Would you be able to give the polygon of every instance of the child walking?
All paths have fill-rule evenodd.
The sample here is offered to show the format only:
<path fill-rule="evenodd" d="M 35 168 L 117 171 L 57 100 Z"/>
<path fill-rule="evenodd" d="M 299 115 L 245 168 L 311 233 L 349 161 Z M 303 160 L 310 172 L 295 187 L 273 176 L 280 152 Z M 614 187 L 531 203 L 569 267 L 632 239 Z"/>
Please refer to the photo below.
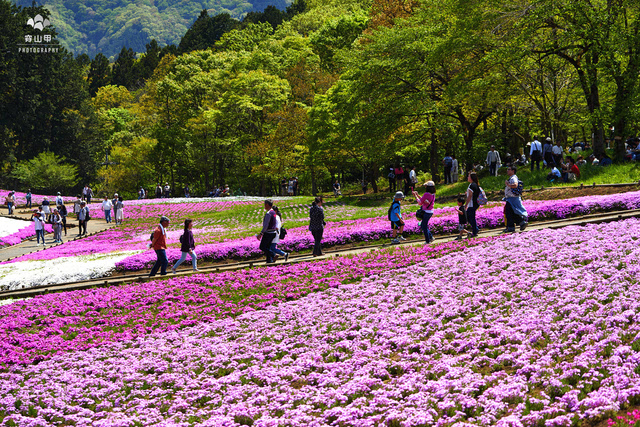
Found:
<path fill-rule="evenodd" d="M 464 206 L 466 199 L 460 195 L 457 200 L 458 207 L 459 223 L 458 228 L 459 234 L 456 240 L 461 240 L 464 233 L 466 233 L 469 237 L 472 233 L 464 228 L 467 224 L 466 211 Z"/>
<path fill-rule="evenodd" d="M 193 271 L 199 271 L 197 268 L 197 256 L 195 250 L 195 244 L 192 231 L 192 219 L 186 219 L 184 225 L 184 234 L 180 237 L 181 247 L 181 257 L 172 268 L 172 273 L 175 274 L 177 268 L 180 264 L 186 260 L 187 253 L 191 256 Z"/>
<path fill-rule="evenodd" d="M 403 192 L 399 191 L 394 195 L 394 200 L 390 208 L 389 213 L 389 219 L 391 223 L 392 233 L 392 244 L 398 244 L 400 240 L 406 240 L 403 236 L 403 232 L 405 223 L 402 218 L 400 201 L 405 198 Z M 397 237 L 399 231 L 399 239 Z"/>

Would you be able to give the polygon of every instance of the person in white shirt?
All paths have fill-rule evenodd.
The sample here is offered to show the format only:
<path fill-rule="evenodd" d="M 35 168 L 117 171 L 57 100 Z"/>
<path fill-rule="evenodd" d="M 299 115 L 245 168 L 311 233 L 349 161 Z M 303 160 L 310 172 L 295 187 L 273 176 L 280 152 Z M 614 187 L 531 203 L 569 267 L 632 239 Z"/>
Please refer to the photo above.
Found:
<path fill-rule="evenodd" d="M 102 204 L 102 208 L 104 212 L 106 223 L 110 223 L 112 219 L 111 218 L 111 209 L 113 206 L 112 202 L 106 195 Z"/>
<path fill-rule="evenodd" d="M 413 187 L 415 188 L 416 184 L 418 183 L 417 174 L 415 170 L 415 166 L 413 166 L 409 174 L 410 181 Z"/>
<path fill-rule="evenodd" d="M 57 206 L 63 205 L 64 203 L 64 201 L 62 197 L 60 192 L 57 192 L 56 203 Z"/>
<path fill-rule="evenodd" d="M 36 234 L 37 240 L 37 246 L 40 246 L 40 239 L 42 239 L 42 244 L 46 246 L 45 240 L 44 237 L 44 221 L 40 212 L 35 212 L 33 215 L 34 226 Z"/>
<path fill-rule="evenodd" d="M 530 152 L 531 166 L 532 173 L 534 169 L 534 162 L 537 166 L 537 170 L 540 170 L 540 163 L 542 159 L 542 148 L 543 150 L 542 144 L 538 141 L 538 137 L 535 135 L 534 140 L 531 144 Z"/>
<path fill-rule="evenodd" d="M 280 241 L 280 237 L 281 229 L 283 224 L 281 214 L 278 207 L 274 206 L 273 209 L 276 215 L 276 234 L 270 246 L 270 250 L 272 253 L 275 261 L 275 256 L 278 255 L 283 256 L 285 262 L 287 261 L 290 253 L 280 250 L 277 246 Z"/>
<path fill-rule="evenodd" d="M 562 165 L 562 159 L 564 152 L 563 148 L 560 141 L 556 141 L 556 145 L 552 147 L 552 151 L 554 162 L 556 167 L 561 167 Z"/>
<path fill-rule="evenodd" d="M 485 164 L 489 167 L 489 172 L 491 176 L 497 176 L 497 170 L 501 161 L 501 159 L 498 151 L 495 150 L 495 146 L 493 144 L 488 152 Z"/>

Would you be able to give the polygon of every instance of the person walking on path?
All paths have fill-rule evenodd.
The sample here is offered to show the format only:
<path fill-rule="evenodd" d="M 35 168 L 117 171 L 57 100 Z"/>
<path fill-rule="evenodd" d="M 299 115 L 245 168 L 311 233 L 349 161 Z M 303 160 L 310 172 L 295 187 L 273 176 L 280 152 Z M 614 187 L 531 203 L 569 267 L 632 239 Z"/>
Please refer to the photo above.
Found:
<path fill-rule="evenodd" d="M 445 184 L 451 184 L 452 182 L 451 171 L 452 171 L 453 161 L 452 157 L 448 154 L 446 154 L 443 160 L 444 170 L 444 176 Z"/>
<path fill-rule="evenodd" d="M 476 172 L 469 172 L 468 181 L 470 183 L 466 192 L 466 201 L 464 206 L 468 222 L 470 225 L 472 234 L 468 237 L 477 237 L 479 230 L 476 219 L 476 212 L 479 206 L 478 197 L 481 192 L 479 184 L 479 180 Z"/>
<path fill-rule="evenodd" d="M 81 195 L 82 193 L 82 200 L 85 201 L 86 201 L 89 190 L 89 188 L 87 184 L 86 183 L 83 189 Z"/>
<path fill-rule="evenodd" d="M 123 209 L 124 209 L 123 196 L 119 196 L 116 205 L 117 208 L 115 218 L 116 224 L 122 224 L 124 215 Z"/>
<path fill-rule="evenodd" d="M 117 215 L 117 209 L 118 197 L 118 193 L 115 193 L 113 199 L 111 200 L 112 204 L 113 212 L 113 219 L 116 219 Z M 117 219 L 116 222 L 117 224 Z"/>
<path fill-rule="evenodd" d="M 89 187 L 87 187 L 86 201 L 87 205 L 87 206 L 91 203 L 91 199 L 95 196 L 94 195 L 91 188 Z"/>
<path fill-rule="evenodd" d="M 34 226 L 37 239 L 37 246 L 40 246 L 40 239 L 42 239 L 42 243 L 45 247 L 46 245 L 44 237 L 44 225 L 45 223 L 40 212 L 35 212 L 33 215 Z"/>
<path fill-rule="evenodd" d="M 45 196 L 42 202 L 42 206 L 45 217 L 42 219 L 47 222 L 48 222 L 50 218 L 51 213 L 50 204 L 48 197 Z"/>
<path fill-rule="evenodd" d="M 66 222 L 68 214 L 66 206 L 64 204 L 60 204 L 62 205 L 57 206 L 57 208 L 59 212 L 62 219 L 62 223 L 64 231 L 64 235 L 67 236 L 67 231 Z"/>
<path fill-rule="evenodd" d="M 111 216 L 111 211 L 112 205 L 113 207 L 112 201 L 109 200 L 107 196 L 105 196 L 104 200 L 102 203 L 102 208 L 104 212 L 106 223 L 110 223 L 112 219 Z"/>
<path fill-rule="evenodd" d="M 57 208 L 54 208 L 51 218 L 51 222 L 53 226 L 54 238 L 54 243 L 62 243 L 62 238 L 61 234 L 62 230 L 62 218 Z"/>
<path fill-rule="evenodd" d="M 157 259 L 150 273 L 149 277 L 154 277 L 160 268 L 162 276 L 167 274 L 168 260 L 166 254 L 166 228 L 170 222 L 169 217 L 161 216 L 159 225 L 155 228 L 150 246 L 155 252 L 157 256 Z"/>
<path fill-rule="evenodd" d="M 275 256 L 279 255 L 284 257 L 284 262 L 288 261 L 289 254 L 291 253 L 285 252 L 278 248 L 278 244 L 280 243 L 280 236 L 282 228 L 283 223 L 281 213 L 279 210 L 279 208 L 274 206 L 273 209 L 276 214 L 276 235 L 273 240 L 270 246 L 270 249 L 274 257 L 275 262 Z"/>
<path fill-rule="evenodd" d="M 56 201 L 56 206 L 58 206 L 64 204 L 64 200 L 60 192 L 57 192 Z"/>
<path fill-rule="evenodd" d="M 489 172 L 491 176 L 497 176 L 497 172 L 498 166 L 501 162 L 501 159 L 498 151 L 495 150 L 495 146 L 493 144 L 487 154 L 486 164 L 489 168 Z"/>
<path fill-rule="evenodd" d="M 397 244 L 401 241 L 399 240 L 405 241 L 406 240 L 403 235 L 404 227 L 405 224 L 402 218 L 401 209 L 401 200 L 403 200 L 405 196 L 404 196 L 403 192 L 397 192 L 394 197 L 389 213 L 389 220 L 391 221 L 392 235 L 392 243 Z"/>
<path fill-rule="evenodd" d="M 423 217 L 420 223 L 420 225 L 425 237 L 425 245 L 429 244 L 435 240 L 430 231 L 428 224 L 434 212 L 435 197 L 436 189 L 434 181 L 429 180 L 424 185 L 426 190 L 422 198 L 414 189 L 413 194 L 421 208 L 423 212 Z"/>
<path fill-rule="evenodd" d="M 396 180 L 395 187 L 394 191 L 402 189 L 401 188 L 402 182 L 404 174 L 404 170 L 402 166 L 401 165 L 397 165 L 394 170 L 395 178 Z"/>
<path fill-rule="evenodd" d="M 28 191 L 25 196 L 26 198 L 26 206 L 27 208 L 31 208 L 32 206 L 32 194 L 30 189 L 28 189 Z"/>
<path fill-rule="evenodd" d="M 531 166 L 532 173 L 534 169 L 534 163 L 537 167 L 537 170 L 540 170 L 540 162 L 542 159 L 542 144 L 538 141 L 538 137 L 535 135 L 534 140 L 531 144 L 530 152 Z"/>
<path fill-rule="evenodd" d="M 266 212 L 263 218 L 263 224 L 261 232 L 256 236 L 260 243 L 259 249 L 263 251 L 266 257 L 266 263 L 274 263 L 273 255 L 271 251 L 271 245 L 276 235 L 276 214 L 273 208 L 273 204 L 272 200 L 268 199 L 264 203 L 264 208 Z"/>
<path fill-rule="evenodd" d="M 553 151 L 552 140 L 549 136 L 545 139 L 545 143 L 543 147 L 543 159 L 545 163 L 546 161 L 546 165 L 549 169 L 553 168 L 555 164 L 553 156 Z"/>
<path fill-rule="evenodd" d="M 12 215 L 13 211 L 13 207 L 15 206 L 15 199 L 14 192 L 9 192 L 5 198 L 5 202 L 7 206 L 8 210 L 8 215 Z"/>
<path fill-rule="evenodd" d="M 309 214 L 310 218 L 310 223 L 309 227 L 314 239 L 313 256 L 315 257 L 323 255 L 322 248 L 322 242 L 324 227 L 326 223 L 324 219 L 323 201 L 322 197 L 316 197 L 312 203 Z"/>
<path fill-rule="evenodd" d="M 195 251 L 195 243 L 192 231 L 193 221 L 190 219 L 186 219 L 184 223 L 184 231 L 180 238 L 181 248 L 181 255 L 180 259 L 176 262 L 172 268 L 172 273 L 175 274 L 177 269 L 180 264 L 186 260 L 187 253 L 191 258 L 192 265 L 193 271 L 199 271 L 197 267 L 197 255 Z"/>
<path fill-rule="evenodd" d="M 78 195 L 76 200 L 74 203 L 74 207 L 73 212 L 76 216 L 77 217 L 81 209 L 81 204 L 82 202 L 81 197 L 82 196 Z"/>
<path fill-rule="evenodd" d="M 452 180 L 453 183 L 457 183 L 459 180 L 459 165 L 458 160 L 457 160 L 455 155 L 452 155 L 452 168 L 451 172 Z"/>
<path fill-rule="evenodd" d="M 79 231 L 78 236 L 87 235 L 87 223 L 89 219 L 89 209 L 84 201 L 80 205 L 80 210 L 78 214 L 79 228 L 78 226 Z"/>
<path fill-rule="evenodd" d="M 504 210 L 507 222 L 506 226 L 507 226 L 503 233 L 510 233 L 515 232 L 515 224 L 519 223 L 521 231 L 524 231 L 528 223 L 528 214 L 522 203 L 519 188 L 519 180 L 516 174 L 517 168 L 513 165 L 507 168 L 507 174 L 509 177 L 505 182 L 505 206 Z"/>
<path fill-rule="evenodd" d="M 468 222 L 467 220 L 466 211 L 464 206 L 466 198 L 461 196 L 457 198 L 458 210 L 458 217 L 459 221 L 458 228 L 459 235 L 457 236 L 456 240 L 461 240 L 464 233 L 466 233 L 468 237 L 473 233 L 466 230 L 465 229 Z"/>

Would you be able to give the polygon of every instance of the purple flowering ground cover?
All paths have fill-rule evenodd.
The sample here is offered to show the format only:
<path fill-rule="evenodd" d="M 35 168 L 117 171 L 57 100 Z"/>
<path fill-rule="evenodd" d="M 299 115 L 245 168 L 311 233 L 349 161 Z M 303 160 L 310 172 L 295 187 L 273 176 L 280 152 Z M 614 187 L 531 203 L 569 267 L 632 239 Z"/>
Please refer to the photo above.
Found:
<path fill-rule="evenodd" d="M 222 317 L 234 316 L 279 302 L 299 298 L 306 294 L 347 283 L 394 268 L 404 267 L 422 261 L 428 257 L 435 257 L 483 243 L 487 238 L 420 248 L 407 248 L 328 259 L 319 261 L 218 273 L 202 274 L 119 286 L 45 295 L 34 299 L 0 307 L 0 318 L 5 319 L 0 325 L 0 367 L 18 363 L 32 363 L 46 359 L 58 352 L 91 348 L 113 341 L 126 340 L 151 333 L 183 328 L 204 321 L 212 321 Z"/>
<path fill-rule="evenodd" d="M 241 314 L 78 351 L 61 352 L 36 364 L 9 366 L 0 373 L 0 420 L 5 425 L 36 426 L 70 425 L 83 426 L 428 426 L 435 425 L 564 426 L 605 420 L 624 407 L 640 403 L 640 265 L 640 220 L 633 219 L 614 223 L 531 232 L 501 238 L 396 269 L 391 268 L 302 297 Z"/>

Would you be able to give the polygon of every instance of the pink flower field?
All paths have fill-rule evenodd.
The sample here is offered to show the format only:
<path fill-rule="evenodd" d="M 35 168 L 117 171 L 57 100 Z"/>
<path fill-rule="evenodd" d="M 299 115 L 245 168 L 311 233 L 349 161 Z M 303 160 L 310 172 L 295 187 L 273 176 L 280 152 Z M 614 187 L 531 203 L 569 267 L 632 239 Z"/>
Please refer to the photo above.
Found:
<path fill-rule="evenodd" d="M 475 241 L 470 246 L 450 244 L 412 250 L 405 248 L 299 265 L 290 270 L 280 266 L 261 269 L 43 296 L 1 308 L 3 318 L 13 320 L 0 327 L 3 343 L 0 379 L 0 424 L 24 426 L 340 426 L 429 426 L 433 425 L 564 426 L 601 422 L 618 423 L 617 412 L 640 403 L 640 263 L 640 220 L 634 219 L 613 223 L 539 231 Z M 36 345 L 46 336 L 54 343 L 48 347 Z"/>
<path fill-rule="evenodd" d="M 122 271 L 136 271 L 148 268 L 155 262 L 155 253 L 145 249 L 157 215 L 164 205 L 144 205 L 151 213 L 140 215 L 141 221 L 132 221 L 119 228 L 108 230 L 100 234 L 21 257 L 11 261 L 42 260 L 73 256 L 121 251 L 145 251 L 124 259 L 115 266 Z M 551 201 L 525 201 L 530 221 L 566 218 L 577 215 L 599 212 L 640 208 L 640 191 L 602 196 L 593 196 Z M 199 259 L 207 261 L 215 261 L 232 258 L 243 259 L 260 256 L 258 245 L 253 233 L 259 230 L 259 223 L 254 230 L 247 230 L 251 237 L 225 238 L 233 230 L 224 225 L 200 224 L 194 231 Z M 323 245 L 332 246 L 356 242 L 365 242 L 388 238 L 392 234 L 386 215 L 372 218 L 328 222 L 324 235 Z M 168 237 L 169 247 L 167 254 L 170 262 L 174 262 L 180 257 L 179 242 L 181 220 L 186 217 L 196 218 L 201 209 L 215 209 L 206 203 L 194 203 L 194 207 L 188 204 L 168 205 L 176 209 L 171 217 L 173 221 Z M 288 229 L 287 237 L 279 246 L 286 251 L 305 251 L 313 246 L 313 239 L 306 226 Z M 431 231 L 437 234 L 447 234 L 456 231 L 458 220 L 455 208 L 439 208 L 430 222 Z M 478 224 L 482 228 L 494 228 L 503 226 L 503 204 L 494 204 L 477 211 Z M 403 215 L 407 220 L 406 232 L 410 234 L 421 234 L 412 207 L 407 206 Z M 285 209 L 285 227 L 287 213 Z"/>

